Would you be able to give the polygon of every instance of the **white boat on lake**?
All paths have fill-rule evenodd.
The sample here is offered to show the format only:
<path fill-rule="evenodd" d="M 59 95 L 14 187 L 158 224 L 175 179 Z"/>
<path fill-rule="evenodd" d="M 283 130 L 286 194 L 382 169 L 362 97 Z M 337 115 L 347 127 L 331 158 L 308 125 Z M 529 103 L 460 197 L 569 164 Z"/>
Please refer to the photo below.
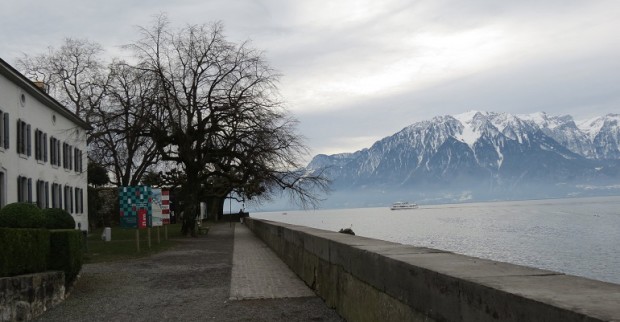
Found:
<path fill-rule="evenodd" d="M 414 209 L 418 208 L 418 205 L 414 203 L 406 202 L 396 202 L 389 208 L 392 210 L 399 210 Z"/>

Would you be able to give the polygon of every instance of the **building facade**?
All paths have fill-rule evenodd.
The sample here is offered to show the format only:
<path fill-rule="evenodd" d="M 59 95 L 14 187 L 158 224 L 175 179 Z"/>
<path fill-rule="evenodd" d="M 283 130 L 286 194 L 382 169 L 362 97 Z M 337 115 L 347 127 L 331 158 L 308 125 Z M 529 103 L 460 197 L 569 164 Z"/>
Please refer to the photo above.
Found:
<path fill-rule="evenodd" d="M 75 220 L 77 229 L 88 230 L 87 165 L 87 132 L 89 125 L 46 93 L 40 84 L 33 83 L 0 58 L 0 207 L 16 202 L 28 202 L 37 204 L 41 208 L 62 208 L 69 212 Z"/>

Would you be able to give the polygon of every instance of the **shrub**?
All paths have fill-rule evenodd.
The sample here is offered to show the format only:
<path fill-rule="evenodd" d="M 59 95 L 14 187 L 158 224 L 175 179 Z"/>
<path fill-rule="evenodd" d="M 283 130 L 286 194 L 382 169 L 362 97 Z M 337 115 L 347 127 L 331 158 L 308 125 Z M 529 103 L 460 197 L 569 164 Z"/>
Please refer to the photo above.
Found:
<path fill-rule="evenodd" d="M 35 205 L 28 203 L 12 203 L 0 209 L 0 227 L 15 228 L 45 228 L 45 222 L 41 210 Z"/>
<path fill-rule="evenodd" d="M 75 229 L 75 221 L 73 217 L 66 211 L 62 209 L 54 208 L 48 208 L 41 211 L 45 220 L 45 227 L 49 229 Z"/>
<path fill-rule="evenodd" d="M 26 229 L 0 228 L 0 276 L 2 277 L 41 272 L 45 271 L 47 268 L 48 255 L 50 250 L 50 232 L 45 229 Z"/>
<path fill-rule="evenodd" d="M 62 230 L 50 230 L 50 249 L 48 261 L 48 269 L 55 270 L 61 270 L 65 272 L 65 283 L 67 286 L 74 281 L 81 269 L 83 261 L 82 254 L 83 254 L 82 243 L 82 231 L 71 229 L 64 229 Z"/>

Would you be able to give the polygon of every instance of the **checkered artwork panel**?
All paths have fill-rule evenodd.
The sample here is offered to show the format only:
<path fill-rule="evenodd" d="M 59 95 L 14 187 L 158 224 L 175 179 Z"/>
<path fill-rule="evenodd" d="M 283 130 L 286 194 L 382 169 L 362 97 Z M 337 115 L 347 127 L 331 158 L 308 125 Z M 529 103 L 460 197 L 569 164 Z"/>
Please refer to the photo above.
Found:
<path fill-rule="evenodd" d="M 143 228 L 151 226 L 151 218 L 152 214 L 151 203 L 151 187 L 147 186 L 128 186 L 119 188 L 119 197 L 120 219 L 121 227 L 130 228 Z"/>

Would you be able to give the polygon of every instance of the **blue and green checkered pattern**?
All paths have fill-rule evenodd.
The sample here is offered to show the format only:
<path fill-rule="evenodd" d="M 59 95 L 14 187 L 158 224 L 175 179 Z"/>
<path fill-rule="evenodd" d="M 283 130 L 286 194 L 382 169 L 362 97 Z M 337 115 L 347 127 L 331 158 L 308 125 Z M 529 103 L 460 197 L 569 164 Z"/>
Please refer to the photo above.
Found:
<path fill-rule="evenodd" d="M 123 228 L 138 228 L 138 213 L 140 209 L 146 210 L 147 227 L 152 227 L 151 192 L 151 186 L 128 186 L 126 187 L 119 187 L 120 224 Z"/>

